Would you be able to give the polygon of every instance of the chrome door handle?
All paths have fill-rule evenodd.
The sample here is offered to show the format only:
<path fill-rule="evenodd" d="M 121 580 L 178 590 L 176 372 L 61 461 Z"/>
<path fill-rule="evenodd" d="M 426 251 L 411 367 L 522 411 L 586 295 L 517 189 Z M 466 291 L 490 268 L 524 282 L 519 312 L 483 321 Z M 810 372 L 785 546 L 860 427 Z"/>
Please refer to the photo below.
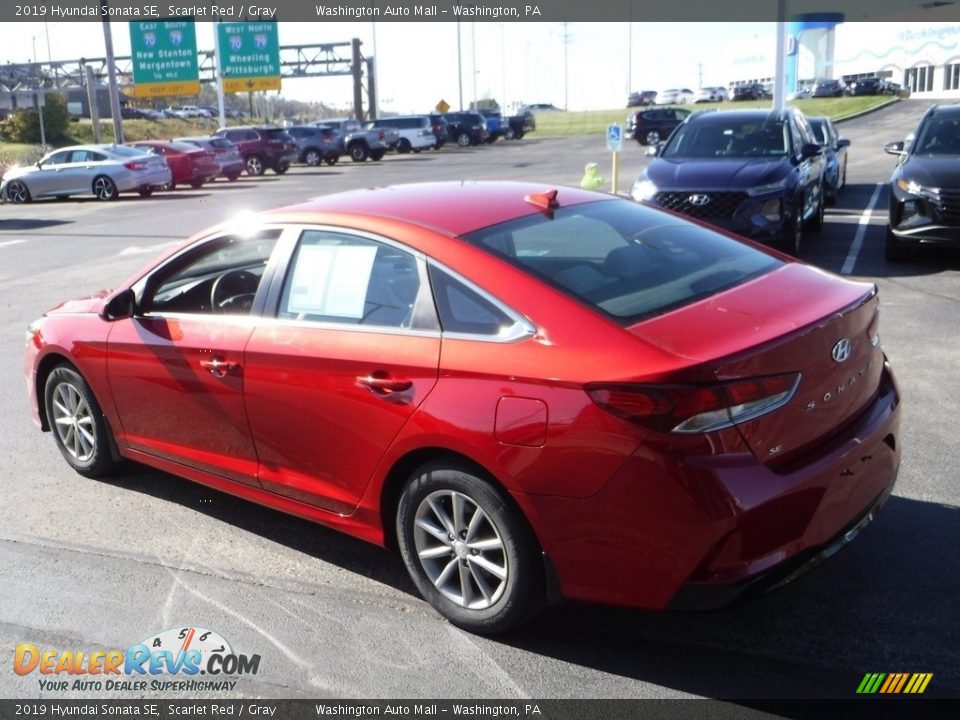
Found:
<path fill-rule="evenodd" d="M 410 380 L 402 379 L 397 379 L 386 377 L 362 376 L 357 378 L 358 384 L 365 386 L 378 393 L 387 394 L 394 392 L 401 392 L 412 387 L 414 383 Z"/>
<path fill-rule="evenodd" d="M 229 373 L 239 368 L 239 363 L 234 361 L 226 361 L 218 358 L 200 361 L 200 366 L 208 370 L 213 376 L 220 378 L 224 377 Z"/>

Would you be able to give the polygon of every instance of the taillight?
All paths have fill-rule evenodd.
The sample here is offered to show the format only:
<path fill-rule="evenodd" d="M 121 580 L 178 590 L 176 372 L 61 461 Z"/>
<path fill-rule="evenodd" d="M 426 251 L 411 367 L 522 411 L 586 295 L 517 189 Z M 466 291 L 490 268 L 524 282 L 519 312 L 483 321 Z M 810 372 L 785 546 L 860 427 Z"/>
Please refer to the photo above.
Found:
<path fill-rule="evenodd" d="M 149 163 L 146 161 L 128 161 L 130 162 L 124 163 L 124 167 L 129 170 L 144 170 L 149 167 Z"/>
<path fill-rule="evenodd" d="M 760 416 L 782 407 L 793 397 L 801 377 L 799 373 L 746 379 L 708 385 L 671 385 L 615 384 L 590 384 L 585 388 L 592 400 L 605 410 L 626 420 L 659 432 L 685 434 L 694 434 L 716 431 Z"/>

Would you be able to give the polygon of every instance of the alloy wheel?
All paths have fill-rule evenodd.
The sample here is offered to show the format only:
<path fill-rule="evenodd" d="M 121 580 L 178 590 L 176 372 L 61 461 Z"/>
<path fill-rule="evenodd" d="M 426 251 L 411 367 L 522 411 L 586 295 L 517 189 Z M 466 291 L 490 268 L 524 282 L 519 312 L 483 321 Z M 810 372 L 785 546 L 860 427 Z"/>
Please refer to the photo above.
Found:
<path fill-rule="evenodd" d="M 89 407 L 76 387 L 68 382 L 61 382 L 53 390 L 52 410 L 54 426 L 64 449 L 78 462 L 85 462 L 91 459 L 96 451 L 96 439 L 94 419 Z"/>
<path fill-rule="evenodd" d="M 109 177 L 103 176 L 98 176 L 93 183 L 93 194 L 100 200 L 111 200 L 116 198 L 118 193 L 116 185 Z"/>
<path fill-rule="evenodd" d="M 427 577 L 444 597 L 461 607 L 472 610 L 482 610 L 490 607 L 500 599 L 507 585 L 509 570 L 506 551 L 501 533 L 488 514 L 470 496 L 451 490 L 441 490 L 426 496 L 419 505 L 415 515 L 414 542 L 418 559 Z"/>
<path fill-rule="evenodd" d="M 7 197 L 10 202 L 17 203 L 22 203 L 29 202 L 31 198 L 28 188 L 21 180 L 14 180 L 8 185 L 7 192 Z"/>

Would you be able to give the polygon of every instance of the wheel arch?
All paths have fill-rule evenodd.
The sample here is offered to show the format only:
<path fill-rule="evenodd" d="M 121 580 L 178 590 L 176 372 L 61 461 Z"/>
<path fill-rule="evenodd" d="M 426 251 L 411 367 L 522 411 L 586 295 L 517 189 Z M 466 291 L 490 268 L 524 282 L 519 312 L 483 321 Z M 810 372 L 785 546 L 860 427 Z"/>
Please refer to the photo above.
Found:
<path fill-rule="evenodd" d="M 57 366 L 66 365 L 83 377 L 83 373 L 69 357 L 55 350 L 47 354 L 40 360 L 35 377 L 35 390 L 37 399 L 38 411 L 42 430 L 48 433 L 51 429 L 47 412 L 45 398 L 45 388 L 48 377 Z"/>
<path fill-rule="evenodd" d="M 508 489 L 496 476 L 480 463 L 461 452 L 438 446 L 429 446 L 411 450 L 396 460 L 386 474 L 380 490 L 380 513 L 383 530 L 384 545 L 395 552 L 398 548 L 396 533 L 396 516 L 400 497 L 406 484 L 415 470 L 429 463 L 447 462 L 454 466 L 458 466 L 475 474 L 488 482 L 494 487 L 511 503 L 527 524 L 539 547 L 540 542 L 526 514 L 516 502 Z"/>

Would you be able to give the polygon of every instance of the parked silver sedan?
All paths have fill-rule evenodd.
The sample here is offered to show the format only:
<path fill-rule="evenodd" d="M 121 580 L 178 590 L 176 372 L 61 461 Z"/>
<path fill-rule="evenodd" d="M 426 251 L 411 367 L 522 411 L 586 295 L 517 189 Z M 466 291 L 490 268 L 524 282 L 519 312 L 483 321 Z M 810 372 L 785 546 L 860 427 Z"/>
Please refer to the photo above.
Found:
<path fill-rule="evenodd" d="M 155 190 L 171 182 L 171 172 L 163 156 L 145 154 L 143 150 L 114 145 L 78 145 L 58 149 L 46 155 L 34 165 L 12 168 L 7 171 L 0 182 L 0 197 L 10 202 L 21 203 L 42 197 L 63 197 L 82 194 L 92 194 L 100 200 L 115 200 L 119 193 L 135 191 L 146 198 Z"/>

